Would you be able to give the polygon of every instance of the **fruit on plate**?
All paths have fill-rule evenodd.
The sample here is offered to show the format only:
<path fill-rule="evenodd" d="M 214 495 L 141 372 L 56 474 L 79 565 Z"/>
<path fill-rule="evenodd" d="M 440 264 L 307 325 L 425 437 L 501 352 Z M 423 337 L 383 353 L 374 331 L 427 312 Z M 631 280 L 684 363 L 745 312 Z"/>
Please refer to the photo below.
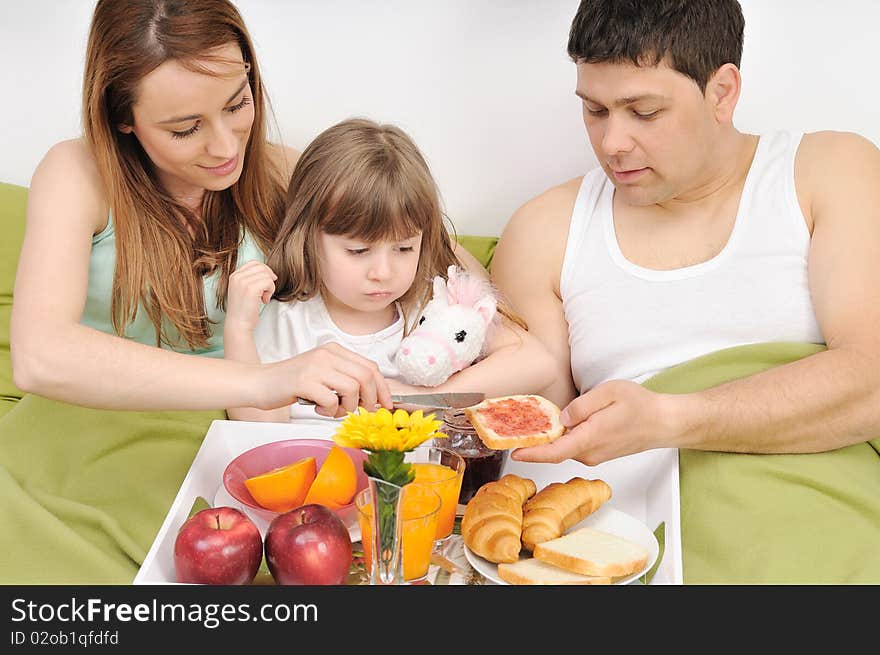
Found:
<path fill-rule="evenodd" d="M 308 491 L 303 504 L 320 504 L 334 510 L 351 503 L 357 490 L 357 472 L 353 461 L 346 451 L 335 444 L 328 453 Z"/>
<path fill-rule="evenodd" d="M 302 505 L 307 494 L 316 477 L 317 469 L 315 457 L 309 456 L 292 463 L 246 479 L 244 483 L 248 491 L 256 502 L 262 507 L 277 512 L 284 512 Z"/>
<path fill-rule="evenodd" d="M 260 565 L 263 553 L 263 543 L 261 535 L 255 524 L 240 510 L 230 507 L 215 507 L 201 510 L 189 518 L 181 527 L 176 537 L 174 547 L 175 580 L 182 583 L 238 585 L 248 584 L 253 580 Z"/>
<path fill-rule="evenodd" d="M 352 561 L 352 546 L 348 530 L 337 514 L 326 506 L 317 504 L 308 504 L 277 516 L 270 524 L 265 537 L 265 555 L 268 568 L 276 583 L 286 585 L 340 585 L 344 583 Z"/>

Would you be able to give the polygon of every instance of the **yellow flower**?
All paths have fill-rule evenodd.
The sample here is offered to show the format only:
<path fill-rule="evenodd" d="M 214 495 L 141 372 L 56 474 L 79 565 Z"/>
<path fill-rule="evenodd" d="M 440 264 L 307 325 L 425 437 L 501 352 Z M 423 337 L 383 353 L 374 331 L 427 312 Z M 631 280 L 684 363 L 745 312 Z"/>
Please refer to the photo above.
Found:
<path fill-rule="evenodd" d="M 401 409 L 391 412 L 383 407 L 373 413 L 360 408 L 357 413 L 349 413 L 337 430 L 333 438 L 334 442 L 341 446 L 361 449 L 373 452 L 388 451 L 398 451 L 403 452 L 412 450 L 430 438 L 447 438 L 445 434 L 437 431 L 443 422 L 434 419 L 434 413 L 424 416 L 422 410 L 417 410 L 411 414 Z"/>

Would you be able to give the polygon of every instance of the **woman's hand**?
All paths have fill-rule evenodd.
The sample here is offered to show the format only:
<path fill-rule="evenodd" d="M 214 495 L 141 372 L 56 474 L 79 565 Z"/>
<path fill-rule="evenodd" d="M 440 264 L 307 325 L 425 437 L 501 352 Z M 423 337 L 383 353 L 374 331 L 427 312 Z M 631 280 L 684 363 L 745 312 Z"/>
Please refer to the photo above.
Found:
<path fill-rule="evenodd" d="M 256 327 L 262 306 L 269 302 L 275 289 L 275 282 L 277 275 L 265 264 L 255 260 L 251 260 L 242 265 L 231 274 L 229 280 L 226 317 L 224 330 L 251 334 Z"/>
<path fill-rule="evenodd" d="M 381 374 L 376 363 L 351 351 L 336 343 L 328 343 L 283 361 L 262 366 L 263 400 L 259 406 L 264 409 L 270 409 L 295 403 L 299 397 L 315 401 L 317 413 L 325 416 L 340 417 L 361 407 L 371 411 L 381 405 L 391 410 L 392 405 L 388 383 Z"/>

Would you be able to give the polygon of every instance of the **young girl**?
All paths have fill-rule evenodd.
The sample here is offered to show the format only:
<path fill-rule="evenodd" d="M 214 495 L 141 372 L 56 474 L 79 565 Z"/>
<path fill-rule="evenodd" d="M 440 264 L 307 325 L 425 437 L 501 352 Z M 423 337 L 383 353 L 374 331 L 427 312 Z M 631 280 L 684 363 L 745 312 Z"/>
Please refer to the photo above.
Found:
<path fill-rule="evenodd" d="M 444 226 L 438 191 L 424 158 L 409 137 L 397 127 L 352 118 L 325 130 L 306 149 L 295 166 L 288 192 L 286 217 L 266 263 L 249 262 L 230 276 L 228 311 L 224 332 L 225 357 L 244 362 L 273 362 L 334 342 L 371 360 L 396 392 L 423 391 L 400 383 L 393 355 L 431 297 L 433 276 L 445 276 L 450 265 L 464 266 L 472 275 L 487 276 L 481 265 L 452 239 Z M 481 391 L 491 396 L 538 391 L 552 382 L 552 361 L 540 343 L 509 318 L 502 305 L 497 325 L 490 332 L 486 358 L 454 375 L 434 391 Z M 266 411 L 250 408 L 230 408 L 227 414 L 235 420 L 278 421 L 316 416 L 313 410 L 295 404 L 287 408 Z M 357 390 L 345 387 L 347 380 L 321 380 L 343 397 Z"/>

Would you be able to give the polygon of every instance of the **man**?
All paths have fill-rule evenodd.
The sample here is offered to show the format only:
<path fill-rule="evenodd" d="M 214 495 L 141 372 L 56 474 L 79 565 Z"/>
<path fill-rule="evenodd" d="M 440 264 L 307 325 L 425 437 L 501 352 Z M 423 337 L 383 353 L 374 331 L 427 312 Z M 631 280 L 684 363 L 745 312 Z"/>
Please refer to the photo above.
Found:
<path fill-rule="evenodd" d="M 663 449 L 679 448 L 681 554 L 685 583 L 803 583 L 880 582 L 880 522 L 880 438 L 880 402 L 880 151 L 854 133 L 740 133 L 732 124 L 741 84 L 739 67 L 744 21 L 737 0 L 582 0 L 570 31 L 569 52 L 577 67 L 577 94 L 600 168 L 545 192 L 519 209 L 504 230 L 491 266 L 496 284 L 556 358 L 557 382 L 543 393 L 561 406 L 568 432 L 552 444 L 513 451 L 513 460 L 556 463 L 570 458 L 592 466 L 611 460 L 633 480 L 645 479 L 663 463 Z"/>
<path fill-rule="evenodd" d="M 571 28 L 568 51 L 577 66 L 577 88 L 587 132 L 601 168 L 543 193 L 517 210 L 504 230 L 493 261 L 493 280 L 557 359 L 557 382 L 544 393 L 562 407 L 569 432 L 552 444 L 515 451 L 514 459 L 546 463 L 573 458 L 589 465 L 648 450 L 667 447 L 746 453 L 814 453 L 864 442 L 880 434 L 880 151 L 865 138 L 845 132 L 745 134 L 734 128 L 733 117 L 741 87 L 742 13 L 736 0 L 582 0 Z M 767 342 L 826 343 L 821 352 L 701 391 L 672 394 L 652 392 L 638 384 L 675 364 L 732 346 Z"/>

